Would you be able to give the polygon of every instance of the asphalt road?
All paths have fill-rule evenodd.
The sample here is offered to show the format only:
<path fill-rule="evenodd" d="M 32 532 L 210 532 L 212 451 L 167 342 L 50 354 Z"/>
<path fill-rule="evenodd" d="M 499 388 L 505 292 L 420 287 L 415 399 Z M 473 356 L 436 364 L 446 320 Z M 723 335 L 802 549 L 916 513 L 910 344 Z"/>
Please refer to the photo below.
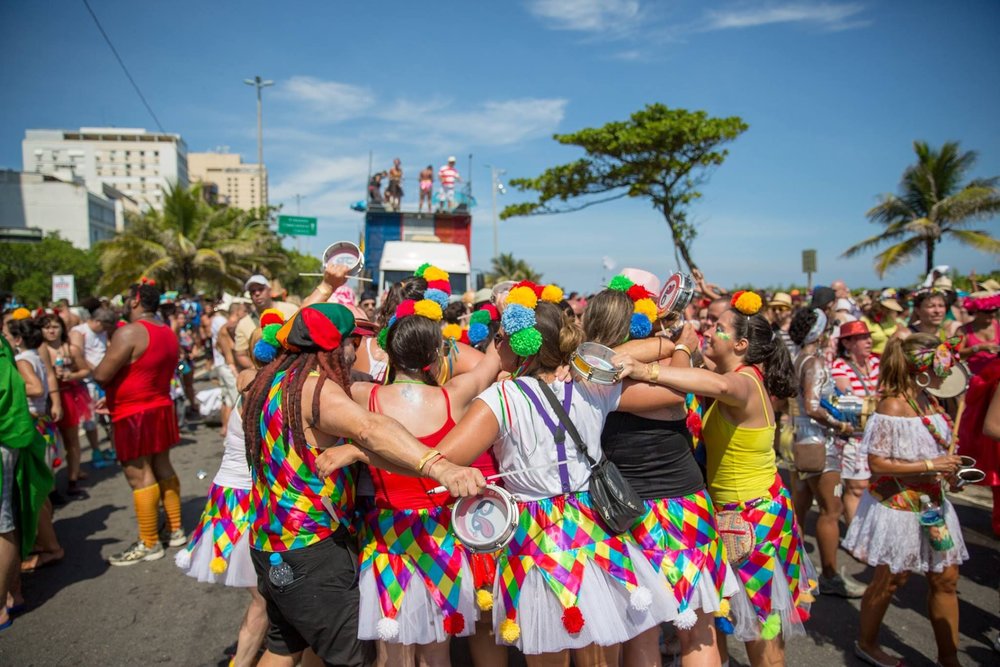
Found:
<path fill-rule="evenodd" d="M 7 667 L 62 665 L 156 665 L 212 666 L 225 663 L 224 650 L 233 643 L 249 595 L 245 591 L 198 583 L 180 572 L 173 563 L 174 548 L 160 561 L 121 568 L 108 567 L 105 558 L 127 546 L 136 534 L 131 494 L 118 467 L 96 470 L 84 464 L 91 476 L 86 486 L 90 497 L 75 501 L 56 511 L 56 529 L 67 556 L 62 562 L 23 577 L 28 609 L 10 628 L 0 633 L 0 665 Z M 988 496 L 981 488 L 954 497 L 972 560 L 963 567 L 960 588 L 961 661 L 965 665 L 1000 664 L 1000 655 L 992 651 L 990 642 L 1000 627 L 997 590 L 1000 577 L 1000 551 L 989 527 Z M 788 665 L 857 665 L 850 646 L 857 635 L 859 602 L 820 596 L 807 625 L 809 636 L 792 643 L 787 651 Z M 933 636 L 925 614 L 926 581 L 914 576 L 888 613 L 882 635 L 885 647 L 903 656 L 908 666 L 934 665 L 935 652 Z M 223 448 L 217 427 L 203 425 L 187 433 L 171 456 L 181 481 L 184 524 L 189 529 L 196 524 Z M 869 582 L 871 572 L 841 551 L 841 562 L 859 581 Z M 742 647 L 730 642 L 735 665 L 747 664 Z M 467 654 L 458 642 L 453 652 L 455 665 L 468 664 Z M 58 484 L 65 489 L 64 472 L 59 473 Z M 809 544 L 814 559 L 818 559 L 813 544 Z"/>

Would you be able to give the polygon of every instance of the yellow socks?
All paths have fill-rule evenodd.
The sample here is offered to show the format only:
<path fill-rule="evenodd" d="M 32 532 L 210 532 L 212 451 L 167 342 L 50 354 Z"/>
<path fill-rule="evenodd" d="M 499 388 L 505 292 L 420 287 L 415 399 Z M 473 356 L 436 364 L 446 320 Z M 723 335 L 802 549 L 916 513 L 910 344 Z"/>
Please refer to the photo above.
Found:
<path fill-rule="evenodd" d="M 158 511 L 160 499 L 160 487 L 155 482 L 153 485 L 133 491 L 133 495 L 138 523 L 140 539 L 144 542 L 146 546 L 152 548 L 159 542 L 157 526 L 158 522 Z"/>
<path fill-rule="evenodd" d="M 181 528 L 181 516 L 180 483 L 177 475 L 159 481 L 160 497 L 166 514 L 169 530 L 173 532 Z"/>

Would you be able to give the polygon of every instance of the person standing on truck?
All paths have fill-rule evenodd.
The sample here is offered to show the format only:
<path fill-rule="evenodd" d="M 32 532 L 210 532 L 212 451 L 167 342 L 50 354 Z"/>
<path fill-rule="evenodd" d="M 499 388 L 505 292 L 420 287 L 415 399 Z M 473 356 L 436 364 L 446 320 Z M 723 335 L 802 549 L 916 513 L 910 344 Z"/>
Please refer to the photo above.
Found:
<path fill-rule="evenodd" d="M 433 169 L 432 165 L 428 164 L 426 168 L 421 171 L 419 175 L 419 199 L 418 212 L 422 211 L 424 203 L 426 199 L 428 212 L 432 212 Z"/>
<path fill-rule="evenodd" d="M 442 204 L 447 206 L 449 212 L 455 208 L 455 189 L 456 183 L 461 181 L 460 175 L 455 167 L 456 159 L 454 156 L 450 156 L 446 165 L 441 167 L 438 174 L 439 181 L 441 185 L 443 194 L 442 200 Z"/>
<path fill-rule="evenodd" d="M 398 157 L 394 159 L 393 164 L 388 173 L 389 182 L 387 190 L 387 198 L 389 207 L 395 211 L 399 211 L 401 206 L 401 200 L 403 196 L 402 182 L 403 176 L 403 172 L 401 166 L 401 161 Z"/>

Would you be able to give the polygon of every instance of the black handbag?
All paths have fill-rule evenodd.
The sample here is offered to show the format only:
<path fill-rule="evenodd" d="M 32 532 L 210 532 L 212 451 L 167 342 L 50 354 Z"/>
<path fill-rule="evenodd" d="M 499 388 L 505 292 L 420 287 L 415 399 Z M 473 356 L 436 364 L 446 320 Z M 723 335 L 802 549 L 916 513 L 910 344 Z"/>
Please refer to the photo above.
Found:
<path fill-rule="evenodd" d="M 576 428 L 550 388 L 543 382 L 539 382 L 542 393 L 554 410 L 563 427 L 586 459 L 591 470 L 589 490 L 594 506 L 608 528 L 617 534 L 627 531 L 647 511 L 642 500 L 614 463 L 604 457 L 597 463 L 589 454 Z"/>

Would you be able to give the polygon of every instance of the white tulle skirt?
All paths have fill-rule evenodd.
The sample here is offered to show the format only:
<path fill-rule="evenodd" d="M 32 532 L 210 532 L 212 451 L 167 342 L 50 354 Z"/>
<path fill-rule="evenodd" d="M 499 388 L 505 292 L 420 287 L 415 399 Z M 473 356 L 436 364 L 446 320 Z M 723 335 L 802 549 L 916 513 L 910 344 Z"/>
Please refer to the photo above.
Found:
<path fill-rule="evenodd" d="M 226 569 L 219 575 L 211 570 L 211 563 L 215 556 L 213 545 L 210 539 L 199 540 L 192 550 L 182 549 L 175 555 L 175 563 L 188 575 L 203 583 L 219 583 L 227 586 L 240 587 L 257 587 L 257 576 L 250 555 L 249 530 L 241 536 L 228 557 Z"/>

